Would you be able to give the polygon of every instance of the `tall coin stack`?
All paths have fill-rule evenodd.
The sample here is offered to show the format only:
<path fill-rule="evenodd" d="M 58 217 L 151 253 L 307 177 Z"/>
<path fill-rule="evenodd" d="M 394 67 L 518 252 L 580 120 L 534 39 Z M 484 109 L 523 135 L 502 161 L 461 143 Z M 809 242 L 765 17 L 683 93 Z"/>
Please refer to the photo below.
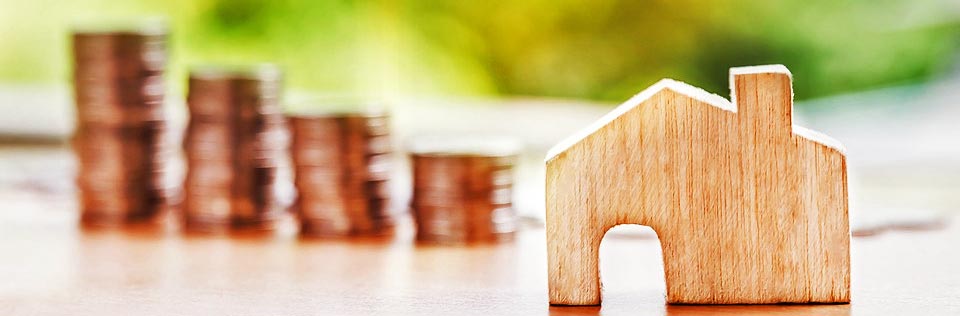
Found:
<path fill-rule="evenodd" d="M 88 225 L 113 225 L 142 222 L 154 222 L 166 209 L 174 194 L 166 179 L 169 173 L 169 160 L 172 150 L 166 140 L 168 126 L 163 108 L 165 87 L 163 75 L 166 62 L 167 30 L 161 26 L 144 26 L 139 28 L 107 30 L 77 30 L 72 35 L 74 66 L 74 93 L 77 123 L 72 142 L 78 163 L 77 183 L 81 208 L 81 223 Z"/>
<path fill-rule="evenodd" d="M 380 112 L 349 112 L 342 113 L 289 116 L 293 139 L 291 151 L 294 165 L 295 183 L 298 190 L 296 209 L 301 225 L 301 234 L 311 236 L 378 235 L 390 232 L 394 225 L 390 208 L 390 186 L 392 148 L 387 115 Z"/>
<path fill-rule="evenodd" d="M 188 108 L 190 119 L 183 143 L 188 168 L 184 183 L 183 215 L 186 229 L 192 231 L 221 231 L 230 228 L 239 229 L 272 230 L 285 212 L 286 206 L 279 191 L 282 181 L 279 176 L 282 163 L 286 160 L 288 136 L 280 101 L 282 73 L 275 67 L 268 64 L 247 68 L 228 68 L 208 67 L 191 70 L 188 85 Z"/>
<path fill-rule="evenodd" d="M 513 168 L 517 161 L 520 147 L 517 143 L 508 140 L 457 138 L 419 138 L 410 143 L 408 149 L 411 158 L 413 177 L 413 195 L 410 203 L 417 229 L 416 237 L 419 242 L 450 244 L 462 244 L 478 242 L 494 242 L 512 239 L 517 226 L 516 214 L 512 206 Z"/>

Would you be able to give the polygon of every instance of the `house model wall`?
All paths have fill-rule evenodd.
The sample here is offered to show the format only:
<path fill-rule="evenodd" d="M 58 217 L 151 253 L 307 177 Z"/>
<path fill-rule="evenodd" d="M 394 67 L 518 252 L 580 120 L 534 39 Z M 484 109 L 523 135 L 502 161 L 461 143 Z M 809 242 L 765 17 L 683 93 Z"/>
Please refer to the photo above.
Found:
<path fill-rule="evenodd" d="M 668 303 L 723 304 L 849 302 L 849 235 L 846 166 L 843 146 L 826 136 L 792 125 L 792 98 L 791 75 L 785 67 L 778 65 L 730 69 L 732 102 L 694 87 L 668 79 L 656 83 L 584 130 L 552 148 L 546 158 L 547 174 L 546 215 L 550 303 L 560 305 L 597 305 L 602 300 L 597 251 L 607 229 L 620 224 L 640 224 L 653 228 L 661 241 Z"/>

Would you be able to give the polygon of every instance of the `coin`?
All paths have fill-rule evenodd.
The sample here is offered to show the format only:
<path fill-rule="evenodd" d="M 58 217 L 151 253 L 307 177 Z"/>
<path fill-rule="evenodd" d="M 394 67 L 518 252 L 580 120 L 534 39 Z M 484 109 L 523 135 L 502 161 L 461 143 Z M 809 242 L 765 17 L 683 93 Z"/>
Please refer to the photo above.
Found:
<path fill-rule="evenodd" d="M 511 240 L 516 230 L 516 215 L 512 205 L 513 168 L 516 163 L 520 148 L 518 143 L 505 139 L 464 136 L 436 137 L 417 137 L 409 142 L 407 147 L 411 160 L 413 193 L 409 204 L 417 227 L 417 240 L 421 242 L 445 244 L 462 244 Z"/>
<path fill-rule="evenodd" d="M 82 224 L 99 226 L 122 225 L 134 223 L 158 223 L 160 216 L 176 198 L 176 191 L 167 182 L 172 149 L 167 138 L 167 121 L 163 106 L 165 91 L 163 74 L 166 63 L 166 27 L 156 28 L 153 24 L 130 28 L 87 30 L 76 30 L 72 36 L 73 58 L 73 85 L 77 124 L 71 142 L 78 163 L 77 182 Z"/>
<path fill-rule="evenodd" d="M 394 215 L 391 211 L 390 181 L 392 170 L 392 145 L 388 125 L 389 115 L 379 111 L 355 110 L 305 114 L 288 114 L 292 139 L 291 151 L 294 167 L 298 198 L 296 208 L 301 225 L 301 234 L 307 236 L 380 235 L 390 233 L 394 226 Z"/>
<path fill-rule="evenodd" d="M 277 67 L 270 65 L 255 65 L 242 67 L 212 66 L 195 67 L 189 74 L 187 103 L 190 120 L 183 142 L 188 171 L 184 183 L 186 201 L 183 206 L 185 229 L 192 231 L 263 230 L 273 230 L 282 218 L 289 204 L 279 191 L 286 181 L 281 175 L 287 159 L 288 133 L 280 105 L 282 76 Z"/>

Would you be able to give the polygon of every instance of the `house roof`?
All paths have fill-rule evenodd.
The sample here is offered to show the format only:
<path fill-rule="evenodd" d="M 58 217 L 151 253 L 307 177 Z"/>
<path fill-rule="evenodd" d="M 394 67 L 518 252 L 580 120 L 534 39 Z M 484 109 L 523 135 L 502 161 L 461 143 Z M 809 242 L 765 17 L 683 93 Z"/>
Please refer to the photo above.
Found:
<path fill-rule="evenodd" d="M 685 83 L 670 79 L 662 79 L 615 108 L 587 127 L 566 138 L 548 150 L 545 161 L 549 161 L 622 115 L 656 95 L 663 90 L 671 90 L 677 93 L 730 112 L 738 112 L 735 103 L 723 97 Z M 845 149 L 840 142 L 820 133 L 802 127 L 797 125 L 793 125 L 793 133 L 845 153 Z M 768 66 L 756 66 L 731 68 L 730 73 L 731 78 L 730 83 L 732 92 L 734 83 L 733 76 L 741 74 L 756 73 L 783 73 L 790 74 L 786 67 L 779 65 L 770 65 Z"/>

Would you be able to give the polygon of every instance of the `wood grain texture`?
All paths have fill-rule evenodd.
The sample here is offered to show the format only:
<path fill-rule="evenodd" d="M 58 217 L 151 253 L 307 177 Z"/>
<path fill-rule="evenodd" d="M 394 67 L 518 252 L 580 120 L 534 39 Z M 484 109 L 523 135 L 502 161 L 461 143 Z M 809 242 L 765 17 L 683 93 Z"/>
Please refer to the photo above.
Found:
<path fill-rule="evenodd" d="M 662 246 L 667 303 L 720 304 L 807 303 L 841 303 L 850 301 L 849 231 L 846 168 L 843 149 L 836 141 L 792 125 L 792 101 L 791 74 L 782 66 L 731 68 L 732 103 L 687 85 L 667 79 L 636 96 L 583 133 L 563 143 L 547 157 L 546 224 L 550 303 L 558 305 L 596 305 L 602 301 L 598 257 L 599 245 L 606 231 L 619 224 L 642 224 L 656 230 Z"/>

